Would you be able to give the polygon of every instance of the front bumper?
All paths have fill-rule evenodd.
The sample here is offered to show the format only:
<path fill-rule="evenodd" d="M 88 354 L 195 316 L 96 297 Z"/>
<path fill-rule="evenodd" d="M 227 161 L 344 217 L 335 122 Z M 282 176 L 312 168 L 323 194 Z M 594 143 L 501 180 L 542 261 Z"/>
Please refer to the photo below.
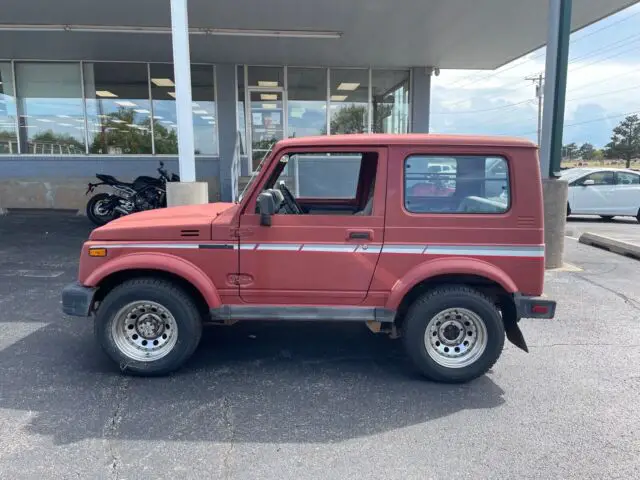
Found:
<path fill-rule="evenodd" d="M 514 294 L 514 301 L 516 306 L 518 318 L 529 318 L 552 319 L 555 315 L 556 305 L 555 301 L 537 297 L 530 297 L 519 294 Z"/>
<path fill-rule="evenodd" d="M 83 286 L 79 282 L 75 282 L 67 285 L 62 292 L 62 307 L 63 313 L 72 316 L 76 316 L 85 317 L 89 316 L 93 302 L 95 293 L 97 289 Z"/>

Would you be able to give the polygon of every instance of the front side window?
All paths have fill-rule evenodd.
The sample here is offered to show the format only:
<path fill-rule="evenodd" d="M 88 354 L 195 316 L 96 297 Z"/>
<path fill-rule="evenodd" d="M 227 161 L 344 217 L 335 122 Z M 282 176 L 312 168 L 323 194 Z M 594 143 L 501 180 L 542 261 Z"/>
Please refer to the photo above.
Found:
<path fill-rule="evenodd" d="M 506 159 L 499 157 L 471 156 L 451 156 L 447 157 L 424 155 L 411 155 L 404 162 L 404 205 L 407 211 L 414 213 L 504 213 L 509 209 L 510 201 L 508 166 Z"/>
<path fill-rule="evenodd" d="M 583 185 L 585 182 L 590 180 L 594 182 L 593 185 L 598 186 L 611 185 L 615 185 L 614 177 L 614 173 L 609 171 L 604 171 L 602 172 L 596 172 L 589 175 L 585 177 L 578 181 L 578 184 Z"/>
<path fill-rule="evenodd" d="M 293 212 L 285 202 L 278 214 L 292 214 L 372 215 L 374 190 L 377 167 L 377 153 L 334 152 L 326 153 L 299 153 L 284 155 L 280 160 L 277 169 L 265 186 L 264 191 L 275 189 L 285 194 L 290 193 L 298 207 Z"/>

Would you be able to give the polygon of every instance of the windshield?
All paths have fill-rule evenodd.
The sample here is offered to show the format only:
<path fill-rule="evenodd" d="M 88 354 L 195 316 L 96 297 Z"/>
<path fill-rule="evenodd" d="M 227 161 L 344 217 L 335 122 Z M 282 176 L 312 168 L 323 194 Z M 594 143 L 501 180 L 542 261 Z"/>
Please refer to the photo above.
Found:
<path fill-rule="evenodd" d="M 573 168 L 575 169 L 570 169 L 562 171 L 561 175 L 560 173 L 560 178 L 569 182 L 570 182 L 576 179 L 589 172 L 590 170 L 582 168 Z"/>
<path fill-rule="evenodd" d="M 251 178 L 240 194 L 238 198 L 238 202 L 241 202 L 245 194 L 252 185 L 257 177 L 262 168 L 265 161 L 270 155 L 273 149 L 275 142 L 269 146 L 269 147 L 259 164 L 255 171 L 251 174 Z"/>

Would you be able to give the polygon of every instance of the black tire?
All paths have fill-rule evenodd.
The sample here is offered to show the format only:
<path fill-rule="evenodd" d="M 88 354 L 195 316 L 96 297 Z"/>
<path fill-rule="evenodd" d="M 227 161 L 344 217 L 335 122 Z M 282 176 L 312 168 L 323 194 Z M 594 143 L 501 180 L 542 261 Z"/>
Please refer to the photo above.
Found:
<path fill-rule="evenodd" d="M 605 215 L 600 215 L 601 219 L 605 221 L 612 221 L 614 217 L 615 216 Z"/>
<path fill-rule="evenodd" d="M 569 203 L 567 203 L 566 217 L 568 218 L 571 214 L 571 209 Z"/>
<path fill-rule="evenodd" d="M 437 288 L 424 294 L 411 305 L 404 320 L 403 337 L 406 351 L 420 372 L 426 377 L 432 380 L 445 383 L 460 383 L 469 381 L 483 375 L 495 364 L 503 349 L 505 338 L 504 324 L 497 308 L 489 298 L 477 291 L 467 286 L 458 285 Z M 439 313 L 451 308 L 466 309 L 476 314 L 484 324 L 486 331 L 487 342 L 484 350 L 474 362 L 469 365 L 458 368 L 447 367 L 438 363 L 428 354 L 425 342 L 425 334 L 430 321 Z"/>
<path fill-rule="evenodd" d="M 101 226 L 106 224 L 115 218 L 115 212 L 111 212 L 110 214 L 106 215 L 101 215 L 96 211 L 99 203 L 107 201 L 113 196 L 106 193 L 100 193 L 93 196 L 88 202 L 86 208 L 86 214 L 89 219 L 93 224 L 97 226 Z"/>
<path fill-rule="evenodd" d="M 123 372 L 143 376 L 158 376 L 167 374 L 180 368 L 194 352 L 198 345 L 202 334 L 202 316 L 193 298 L 186 293 L 182 289 L 168 281 L 152 278 L 141 278 L 125 282 L 110 291 L 100 305 L 95 318 L 95 335 L 98 342 L 107 354 L 119 367 Z M 113 324 L 116 320 L 117 313 L 124 307 L 136 301 L 149 301 L 157 303 L 170 312 L 177 325 L 177 339 L 175 345 L 165 356 L 152 361 L 139 361 L 127 356 L 115 343 L 113 333 Z"/>
<path fill-rule="evenodd" d="M 638 222 L 639 224 L 640 222 L 640 210 L 639 208 L 637 215 L 636 214 L 636 218 Z"/>

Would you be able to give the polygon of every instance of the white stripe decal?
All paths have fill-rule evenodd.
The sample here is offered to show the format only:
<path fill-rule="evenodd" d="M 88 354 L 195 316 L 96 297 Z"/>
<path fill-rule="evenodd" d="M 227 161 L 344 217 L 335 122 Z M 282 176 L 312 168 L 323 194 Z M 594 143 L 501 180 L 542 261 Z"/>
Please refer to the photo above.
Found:
<path fill-rule="evenodd" d="M 270 244 L 257 244 L 257 250 L 272 251 L 298 251 L 303 246 L 300 244 L 279 244 L 274 243 Z"/>
<path fill-rule="evenodd" d="M 356 251 L 357 245 L 333 244 L 304 244 L 302 247 L 302 251 L 313 252 L 323 252 L 346 253 L 352 253 Z"/>
<path fill-rule="evenodd" d="M 91 248 L 102 248 L 109 249 L 128 248 L 151 249 L 198 249 L 200 244 L 192 243 L 174 243 L 170 244 L 156 243 L 129 243 L 127 244 L 107 244 L 91 246 Z"/>
<path fill-rule="evenodd" d="M 301 244 L 263 243 L 261 244 L 242 244 L 239 250 L 320 252 L 335 253 L 363 253 L 377 254 L 381 253 L 396 254 L 441 255 L 470 256 L 492 256 L 538 258 L 543 258 L 545 254 L 545 245 L 511 246 L 477 245 L 437 245 L 377 244 Z M 124 243 L 120 244 L 108 244 L 96 245 L 91 248 L 116 249 L 120 248 L 147 249 L 194 249 L 205 248 L 238 249 L 238 244 L 222 243 Z"/>

